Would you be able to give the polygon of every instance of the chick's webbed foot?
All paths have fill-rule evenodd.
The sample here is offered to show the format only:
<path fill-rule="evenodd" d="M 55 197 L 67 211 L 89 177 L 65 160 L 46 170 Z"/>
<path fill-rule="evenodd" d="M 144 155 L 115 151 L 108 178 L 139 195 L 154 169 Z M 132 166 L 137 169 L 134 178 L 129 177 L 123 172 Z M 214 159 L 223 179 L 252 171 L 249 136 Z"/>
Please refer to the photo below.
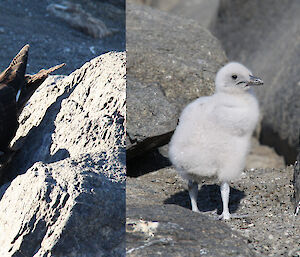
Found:
<path fill-rule="evenodd" d="M 221 220 L 230 220 L 232 217 L 233 216 L 229 213 L 225 213 L 223 212 L 222 214 L 218 216 L 218 219 Z"/>
<path fill-rule="evenodd" d="M 250 215 L 244 214 L 233 214 L 227 213 L 223 213 L 216 218 L 219 220 L 223 220 L 238 219 L 246 218 Z"/>

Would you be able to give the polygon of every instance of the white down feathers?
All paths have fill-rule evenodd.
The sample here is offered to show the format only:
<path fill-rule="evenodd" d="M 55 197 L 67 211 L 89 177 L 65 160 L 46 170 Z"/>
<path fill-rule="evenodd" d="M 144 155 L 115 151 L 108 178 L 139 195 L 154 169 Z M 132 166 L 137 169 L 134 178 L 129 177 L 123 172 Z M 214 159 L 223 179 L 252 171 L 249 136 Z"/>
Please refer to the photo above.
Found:
<path fill-rule="evenodd" d="M 213 96 L 201 97 L 186 106 L 180 117 L 178 125 L 171 140 L 169 147 L 169 158 L 177 170 L 184 178 L 200 182 L 202 176 L 217 176 L 220 181 L 228 181 L 237 179 L 243 170 L 245 165 L 245 161 L 250 145 L 250 139 L 259 118 L 259 108 L 257 100 L 248 87 L 239 83 L 231 81 L 232 74 L 238 74 L 241 81 L 245 78 L 249 80 L 250 71 L 239 63 L 229 63 L 218 72 L 216 82 L 216 92 Z"/>

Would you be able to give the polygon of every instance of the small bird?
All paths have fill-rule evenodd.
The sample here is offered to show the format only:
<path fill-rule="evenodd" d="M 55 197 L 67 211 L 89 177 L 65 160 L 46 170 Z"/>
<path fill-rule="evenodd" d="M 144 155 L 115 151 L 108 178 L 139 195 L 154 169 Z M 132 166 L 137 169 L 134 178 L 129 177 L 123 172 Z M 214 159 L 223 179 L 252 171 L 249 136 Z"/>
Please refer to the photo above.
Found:
<path fill-rule="evenodd" d="M 12 153 L 12 149 L 10 149 L 9 144 L 15 135 L 19 125 L 18 121 L 18 117 L 26 103 L 35 91 L 42 83 L 47 78 L 50 73 L 65 65 L 65 64 L 58 65 L 47 70 L 40 70 L 37 74 L 31 75 L 25 75 L 28 57 L 29 46 L 27 43 L 15 57 L 7 68 L 0 75 L 0 154 L 1 158 L 5 154 L 9 155 Z M 4 162 L 2 158 L 0 160 L 0 165 Z M 7 160 L 9 156 L 3 159 Z"/>
<path fill-rule="evenodd" d="M 220 188 L 223 205 L 223 211 L 219 218 L 220 219 L 228 220 L 236 215 L 230 214 L 228 206 L 230 189 L 229 182 L 238 178 L 242 172 L 245 166 L 245 161 L 250 145 L 250 139 L 258 121 L 259 117 L 259 107 L 258 102 L 253 92 L 253 86 L 263 85 L 263 81 L 259 78 L 253 76 L 250 70 L 241 64 L 236 62 L 230 62 L 219 70 L 216 76 L 215 83 L 216 87 L 214 95 L 201 97 L 195 100 L 184 108 L 179 119 L 179 123 L 171 139 L 169 146 L 169 157 L 179 174 L 184 178 L 188 180 L 188 189 L 191 201 L 192 211 L 199 212 L 197 204 L 198 185 L 202 177 L 216 176 L 222 184 Z"/>

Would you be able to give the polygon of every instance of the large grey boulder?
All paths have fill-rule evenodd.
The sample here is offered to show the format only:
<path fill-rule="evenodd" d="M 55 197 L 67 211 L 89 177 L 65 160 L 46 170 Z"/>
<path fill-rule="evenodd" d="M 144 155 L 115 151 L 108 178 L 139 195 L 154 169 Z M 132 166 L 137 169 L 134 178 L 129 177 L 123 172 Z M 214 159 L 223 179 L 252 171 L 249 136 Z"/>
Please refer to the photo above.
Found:
<path fill-rule="evenodd" d="M 30 256 L 124 256 L 125 227 L 125 178 L 126 174 L 125 147 L 125 109 L 126 60 L 125 53 L 109 52 L 90 61 L 67 77 L 49 77 L 34 94 L 20 116 L 20 126 L 12 144 L 22 146 L 11 163 L 3 170 L 5 178 L 8 183 L 1 188 L 2 193 L 0 223 L 1 256 L 18 256 L 22 255 Z"/>
<path fill-rule="evenodd" d="M 176 17 L 148 7 L 135 4 L 127 4 L 127 49 L 128 53 L 127 64 L 127 90 L 128 94 L 127 109 L 128 116 L 127 129 L 127 147 L 129 159 L 144 152 L 144 146 L 140 147 L 146 139 L 151 147 L 146 147 L 147 149 L 156 147 L 160 144 L 167 143 L 171 132 L 175 129 L 177 117 L 184 106 L 199 96 L 212 94 L 214 87 L 214 78 L 217 71 L 226 61 L 225 55 L 218 41 L 205 29 L 199 26 L 194 21 Z M 131 96 L 132 92 L 141 92 L 145 89 L 145 95 L 142 99 L 139 95 Z M 145 102 L 152 95 L 153 101 Z M 142 112 L 145 119 L 139 119 Z M 137 132 L 136 126 L 139 127 L 140 133 Z M 158 140 L 161 136 L 165 140 Z M 168 104 L 171 108 L 165 109 Z M 157 127 L 162 128 L 158 132 Z"/>
<path fill-rule="evenodd" d="M 264 113 L 262 124 L 262 131 L 261 140 L 265 143 L 276 147 L 277 151 L 285 155 L 287 163 L 294 163 L 296 156 L 296 148 L 298 137 L 298 132 L 300 125 L 300 107 L 299 102 L 300 96 L 299 83 L 299 60 L 300 50 L 299 39 L 296 35 L 300 34 L 299 18 L 300 8 L 300 2 L 296 0 L 268 0 L 264 1 L 254 0 L 222 0 L 219 11 L 215 24 L 212 29 L 214 33 L 221 41 L 229 58 L 246 64 L 255 74 L 259 74 L 263 79 L 265 83 L 263 90 L 256 90 Z"/>
<path fill-rule="evenodd" d="M 91 257 L 98 256 L 124 256 L 125 227 L 124 223 L 125 211 L 125 185 L 120 178 L 124 177 L 125 167 L 117 156 L 111 152 L 94 155 L 87 155 L 75 159 L 69 158 L 55 163 L 47 164 L 40 162 L 35 163 L 25 174 L 19 176 L 9 185 L 0 202 L 1 213 L 0 218 L 0 256 L 87 256 Z M 114 169 L 108 169 L 107 166 L 114 166 Z"/>
<path fill-rule="evenodd" d="M 217 13 L 218 7 L 220 0 L 209 0 L 211 1 L 203 0 L 188 0 L 184 1 L 180 0 L 129 0 L 128 2 L 138 3 L 141 4 L 145 4 L 152 7 L 169 13 L 175 15 L 194 20 L 203 27 L 208 28 L 214 20 Z"/>
<path fill-rule="evenodd" d="M 246 243 L 237 233 L 233 231 L 225 224 L 211 220 L 201 214 L 189 211 L 181 207 L 174 205 L 166 205 L 162 206 L 156 205 L 141 206 L 137 205 L 129 205 L 127 208 L 127 221 L 126 228 L 127 232 L 126 239 L 127 247 L 126 256 L 130 257 L 147 256 L 184 257 L 213 256 L 255 256 Z"/>
<path fill-rule="evenodd" d="M 127 127 L 127 146 L 130 149 L 127 153 L 127 158 L 130 159 L 141 154 L 148 150 L 150 150 L 154 147 L 165 144 L 169 139 L 172 132 L 176 126 L 178 117 L 178 112 L 176 106 L 167 100 L 161 88 L 158 87 L 153 84 L 145 84 L 131 80 L 135 85 L 134 87 L 127 87 L 127 108 L 127 116 L 131 123 Z M 134 137 L 130 136 L 134 134 Z"/>

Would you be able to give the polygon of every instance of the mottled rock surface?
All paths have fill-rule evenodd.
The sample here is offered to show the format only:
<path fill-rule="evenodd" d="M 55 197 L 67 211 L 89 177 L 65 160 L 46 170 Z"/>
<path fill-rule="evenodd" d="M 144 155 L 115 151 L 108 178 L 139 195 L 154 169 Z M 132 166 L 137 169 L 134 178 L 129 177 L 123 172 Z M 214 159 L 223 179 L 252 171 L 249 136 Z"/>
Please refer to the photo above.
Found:
<path fill-rule="evenodd" d="M 75 157 L 87 153 L 97 153 L 110 149 L 118 151 L 121 147 L 125 147 L 125 142 L 121 141 L 124 136 L 125 102 L 125 57 L 124 53 L 116 53 L 112 52 L 96 58 L 85 64 L 82 68 L 77 70 L 67 77 L 58 81 L 54 84 L 48 84 L 47 80 L 32 97 L 20 116 L 18 121 L 21 125 L 17 132 L 14 142 L 26 136 L 26 140 L 20 153 L 16 156 L 15 160 L 10 169 L 10 173 L 17 172 L 21 169 L 25 170 L 31 166 L 35 161 L 52 162 L 56 161 L 69 157 Z M 43 104 L 40 104 L 42 99 Z"/>
<path fill-rule="evenodd" d="M 157 97 L 163 104 L 158 106 L 154 100 L 144 105 L 145 113 L 153 112 L 154 114 L 147 116 L 156 120 L 151 122 L 152 125 L 157 120 L 157 126 L 149 126 L 146 134 L 142 128 L 147 126 L 147 120 L 141 120 L 137 118 L 139 114 L 134 111 L 141 101 L 134 97 L 128 98 L 127 105 L 128 120 L 127 127 L 127 133 L 128 137 L 127 144 L 128 156 L 132 158 L 131 148 L 137 148 L 139 143 L 143 143 L 143 138 L 154 138 L 156 141 L 158 137 L 164 136 L 176 128 L 176 118 L 174 122 L 174 115 L 177 111 L 177 117 L 185 105 L 199 96 L 212 94 L 214 89 L 214 78 L 217 71 L 226 61 L 224 53 L 218 41 L 205 29 L 196 24 L 193 20 L 184 19 L 144 6 L 132 4 L 127 4 L 127 49 L 128 53 L 127 66 L 127 88 L 128 92 L 139 91 L 139 87 L 146 88 L 156 87 L 159 89 L 153 90 L 153 94 L 159 90 Z M 173 110 L 171 115 L 163 115 L 167 112 L 164 109 L 168 101 Z M 155 114 L 159 109 L 162 119 L 155 119 Z M 135 123 L 140 126 L 140 134 L 136 133 Z M 159 132 L 157 132 L 156 127 L 166 126 Z M 155 147 L 157 143 L 150 146 Z"/>
<path fill-rule="evenodd" d="M 246 241 L 239 237 L 240 236 L 223 223 L 208 219 L 204 215 L 192 212 L 175 205 L 151 205 L 143 206 L 134 204 L 127 207 L 127 220 L 126 229 L 127 233 L 126 238 L 127 247 L 126 256 L 130 257 L 147 256 L 184 257 L 211 256 L 217 257 L 218 256 L 255 256 L 248 247 Z"/>
<path fill-rule="evenodd" d="M 94 155 L 86 155 L 75 159 L 69 158 L 55 163 L 47 164 L 40 162 L 35 163 L 26 173 L 16 178 L 9 186 L 2 197 L 0 204 L 1 211 L 0 220 L 0 241 L 1 247 L 0 256 L 87 256 L 91 257 L 98 256 L 124 256 L 125 229 L 124 225 L 125 209 L 125 183 L 120 183 L 124 181 L 125 167 L 118 157 L 111 152 Z M 107 166 L 115 166 L 109 170 Z"/>
<path fill-rule="evenodd" d="M 129 0 L 128 2 L 143 4 L 153 7 L 166 12 L 186 18 L 195 20 L 197 23 L 206 28 L 208 28 L 214 20 L 217 13 L 218 7 L 220 0 L 209 0 L 211 1 L 203 0 L 184 0 L 186 1 L 178 0 Z"/>
<path fill-rule="evenodd" d="M 126 174 L 125 141 L 125 112 L 126 58 L 125 53 L 110 52 L 93 59 L 67 77 L 51 77 L 36 91 L 19 117 L 20 126 L 13 143 L 18 145 L 22 140 L 22 146 L 10 165 L 4 170 L 7 183 L 1 187 L 2 197 L 1 201 L 0 230 L 1 256 L 23 255 L 30 256 L 124 256 L 125 246 L 125 178 Z"/>
<path fill-rule="evenodd" d="M 169 102 L 166 98 L 161 88 L 158 87 L 152 84 L 144 84 L 139 82 L 135 82 L 133 87 L 128 86 L 126 94 L 127 98 L 127 116 L 131 123 L 127 128 L 129 134 L 127 137 L 127 147 L 131 149 L 127 153 L 127 158 L 130 159 L 152 149 L 154 147 L 165 144 L 169 141 L 172 132 L 176 126 L 178 118 L 178 111 L 175 105 Z"/>
<path fill-rule="evenodd" d="M 299 22 L 300 2 L 296 0 L 274 0 L 259 1 L 245 0 L 241 1 L 237 0 L 222 0 L 213 30 L 214 34 L 220 39 L 229 58 L 246 64 L 253 72 L 263 78 L 265 85 L 263 90 L 257 90 L 257 94 L 259 98 L 264 114 L 262 125 L 261 141 L 276 148 L 279 153 L 284 154 L 286 160 L 289 164 L 293 164 L 296 158 L 296 148 L 298 141 L 298 133 L 300 125 L 300 107 L 299 103 L 300 95 L 299 61 L 300 49 L 299 41 L 300 29 Z"/>
<path fill-rule="evenodd" d="M 300 224 L 298 219 L 294 217 L 294 208 L 290 201 L 293 194 L 293 188 L 292 183 L 293 171 L 292 166 L 283 170 L 273 169 L 256 169 L 252 171 L 245 171 L 241 178 L 235 182 L 231 183 L 231 190 L 229 207 L 231 212 L 242 215 L 247 214 L 247 217 L 239 219 L 233 219 L 228 222 L 224 221 L 216 221 L 220 223 L 225 223 L 234 230 L 247 239 L 248 245 L 258 256 L 296 256 L 300 254 L 299 232 Z M 187 189 L 187 183 L 178 175 L 173 168 L 169 167 L 135 178 L 127 178 L 126 195 L 127 200 L 127 205 L 131 206 L 136 205 L 141 206 L 174 204 L 187 208 L 187 213 L 191 211 L 190 201 Z M 220 215 L 222 211 L 222 204 L 218 180 L 203 178 L 202 188 L 199 185 L 198 202 L 199 210 L 206 216 L 207 222 L 211 222 L 210 219 L 216 217 L 215 211 Z M 200 228 L 205 225 L 205 219 L 200 223 L 194 223 L 193 227 L 198 226 Z M 182 214 L 186 219 L 189 220 L 189 214 Z"/>

